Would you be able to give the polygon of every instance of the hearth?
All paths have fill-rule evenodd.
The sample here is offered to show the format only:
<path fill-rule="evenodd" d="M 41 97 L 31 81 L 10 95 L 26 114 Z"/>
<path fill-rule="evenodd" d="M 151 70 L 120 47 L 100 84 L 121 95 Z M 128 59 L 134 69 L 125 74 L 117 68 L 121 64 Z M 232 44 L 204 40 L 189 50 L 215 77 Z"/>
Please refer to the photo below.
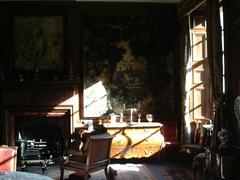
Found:
<path fill-rule="evenodd" d="M 67 129 L 66 122 L 69 122 L 69 116 L 67 121 L 66 119 L 67 117 L 65 113 L 61 115 L 57 114 L 54 116 L 48 116 L 37 113 L 39 114 L 34 116 L 30 115 L 18 116 L 15 117 L 15 141 L 19 148 L 18 161 L 23 171 L 27 165 L 37 164 L 41 164 L 43 172 L 45 171 L 46 165 L 54 164 L 58 158 L 62 155 L 65 144 L 66 137 L 68 133 Z"/>
<path fill-rule="evenodd" d="M 18 158 L 18 161 L 22 170 L 23 171 L 24 171 L 27 165 L 36 165 L 40 164 L 42 167 L 42 173 L 44 173 L 48 164 L 54 164 L 54 162 L 52 158 L 52 152 L 47 150 L 47 141 L 42 141 L 42 139 L 39 140 L 41 141 L 36 141 L 35 139 L 31 140 L 24 140 L 20 139 L 16 141 L 19 149 L 20 151 Z"/>

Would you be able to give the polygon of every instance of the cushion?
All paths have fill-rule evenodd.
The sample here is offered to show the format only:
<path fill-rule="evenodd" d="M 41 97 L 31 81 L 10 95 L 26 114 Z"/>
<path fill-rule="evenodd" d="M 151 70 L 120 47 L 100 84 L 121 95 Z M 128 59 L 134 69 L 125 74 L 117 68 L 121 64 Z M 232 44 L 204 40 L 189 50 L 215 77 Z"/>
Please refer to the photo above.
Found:
<path fill-rule="evenodd" d="M 76 172 L 69 175 L 69 180 L 84 180 L 84 172 Z M 90 178 L 90 174 L 88 174 L 88 178 Z"/>
<path fill-rule="evenodd" d="M 0 146 L 0 170 L 7 171 L 15 171 L 16 169 L 17 153 L 17 147 Z"/>

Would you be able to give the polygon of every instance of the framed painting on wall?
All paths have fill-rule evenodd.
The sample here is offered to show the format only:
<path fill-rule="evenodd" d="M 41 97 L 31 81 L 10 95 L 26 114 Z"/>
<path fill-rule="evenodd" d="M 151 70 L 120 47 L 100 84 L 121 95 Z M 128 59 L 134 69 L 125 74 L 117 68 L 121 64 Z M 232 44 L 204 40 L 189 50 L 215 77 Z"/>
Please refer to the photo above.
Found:
<path fill-rule="evenodd" d="M 63 16 L 15 16 L 13 22 L 14 20 L 14 25 L 13 29 L 14 35 L 14 48 L 13 69 L 17 71 L 30 71 L 38 69 L 39 70 L 51 71 L 52 70 L 59 71 L 63 70 L 64 66 L 64 31 Z"/>

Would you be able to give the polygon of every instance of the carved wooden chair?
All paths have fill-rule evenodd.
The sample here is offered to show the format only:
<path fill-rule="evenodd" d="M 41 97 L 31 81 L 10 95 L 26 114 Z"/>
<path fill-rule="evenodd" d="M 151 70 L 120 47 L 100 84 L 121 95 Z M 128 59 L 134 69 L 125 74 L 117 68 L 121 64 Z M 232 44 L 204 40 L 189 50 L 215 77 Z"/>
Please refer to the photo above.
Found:
<path fill-rule="evenodd" d="M 206 175 L 210 165 L 209 164 L 211 160 L 211 153 L 209 145 L 210 141 L 210 136 L 206 134 L 207 130 L 209 131 L 210 130 L 214 127 L 213 126 L 212 124 L 206 124 L 204 125 L 198 125 L 195 131 L 194 136 L 194 144 L 190 144 L 182 145 L 181 147 L 181 151 L 186 153 L 191 154 L 191 155 L 193 162 L 193 179 L 195 180 L 196 178 L 196 172 L 199 171 L 201 176 L 203 176 L 200 178 L 204 178 Z M 199 135 L 199 140 L 197 137 L 198 133 Z M 200 131 L 200 133 L 197 132 Z"/>
<path fill-rule="evenodd" d="M 196 122 L 198 123 L 193 123 L 193 126 L 196 126 L 193 135 L 193 142 L 190 144 L 182 144 L 180 148 L 180 151 L 181 153 L 189 156 L 191 160 L 199 153 L 204 152 L 204 146 L 203 142 L 204 134 L 203 128 L 201 124 L 201 121 Z"/>
<path fill-rule="evenodd" d="M 106 178 L 108 179 L 108 166 L 110 162 L 110 153 L 111 145 L 113 137 L 107 133 L 103 133 L 105 134 L 90 135 L 87 140 L 88 145 L 87 148 L 86 152 L 84 154 L 79 150 L 68 150 L 67 152 L 68 156 L 65 160 L 60 162 L 60 169 L 61 173 L 60 176 L 60 180 L 62 180 L 64 175 L 64 169 L 72 170 L 73 171 L 82 172 L 84 179 L 88 179 L 89 173 L 90 173 L 104 169 Z"/>
<path fill-rule="evenodd" d="M 1 145 L 0 148 L 0 170 L 3 171 L 16 171 L 17 163 L 17 149 L 19 149 L 15 146 L 11 146 Z"/>

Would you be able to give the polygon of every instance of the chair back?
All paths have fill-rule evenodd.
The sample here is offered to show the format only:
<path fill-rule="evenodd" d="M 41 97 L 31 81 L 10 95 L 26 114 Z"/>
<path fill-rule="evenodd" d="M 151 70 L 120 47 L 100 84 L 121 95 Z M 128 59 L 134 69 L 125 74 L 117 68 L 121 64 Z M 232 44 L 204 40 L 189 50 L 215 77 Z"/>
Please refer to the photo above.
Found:
<path fill-rule="evenodd" d="M 1 145 L 0 148 L 0 170 L 3 171 L 16 171 L 17 161 L 17 146 L 11 146 Z"/>
<path fill-rule="evenodd" d="M 73 150 L 69 149 L 67 153 L 68 153 L 69 156 L 67 161 L 64 161 L 60 162 L 60 180 L 62 180 L 64 176 L 64 169 L 72 170 L 73 171 L 77 171 L 78 173 L 82 172 L 84 179 L 88 179 L 88 175 L 89 173 L 98 171 L 104 169 L 105 175 L 108 180 L 108 167 L 110 160 L 110 152 L 113 136 L 107 133 L 103 133 L 105 134 L 90 135 L 87 137 L 87 141 L 85 145 L 86 152 L 83 153 L 78 150 Z"/>
<path fill-rule="evenodd" d="M 87 155 L 87 159 L 86 166 L 89 166 L 89 170 L 93 169 L 90 167 L 95 167 L 100 165 L 102 166 L 106 166 L 109 164 L 110 158 L 110 152 L 113 136 L 110 135 L 106 133 L 107 134 L 103 134 L 93 135 L 89 136 L 89 145 Z"/>

